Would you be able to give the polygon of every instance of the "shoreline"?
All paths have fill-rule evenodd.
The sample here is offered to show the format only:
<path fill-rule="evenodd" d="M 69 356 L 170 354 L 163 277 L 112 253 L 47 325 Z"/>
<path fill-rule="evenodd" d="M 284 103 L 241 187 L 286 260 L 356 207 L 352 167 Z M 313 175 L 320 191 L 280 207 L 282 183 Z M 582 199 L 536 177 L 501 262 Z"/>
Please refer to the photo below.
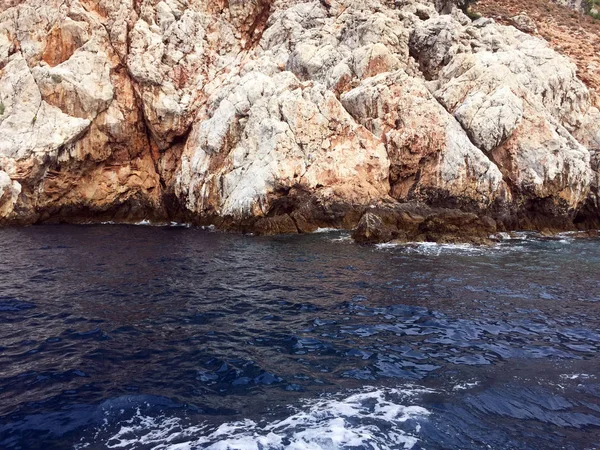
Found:
<path fill-rule="evenodd" d="M 194 228 L 210 232 L 220 232 L 253 236 L 306 235 L 333 232 L 347 232 L 352 241 L 361 245 L 375 245 L 380 244 L 403 245 L 430 243 L 439 244 L 467 244 L 484 247 L 491 246 L 503 241 L 521 238 L 517 235 L 528 233 L 538 238 L 551 239 L 565 237 L 579 239 L 596 238 L 600 237 L 600 227 L 594 227 L 595 223 L 586 224 L 564 223 L 571 226 L 507 228 L 506 222 L 495 220 L 490 216 L 454 209 L 432 208 L 423 205 L 403 204 L 404 208 L 391 208 L 373 206 L 363 207 L 363 214 L 353 214 L 360 219 L 349 220 L 345 217 L 325 224 L 321 221 L 305 222 L 301 229 L 289 214 L 275 216 L 240 219 L 217 217 L 212 219 L 202 218 L 191 220 L 170 220 L 153 218 L 115 219 L 80 217 L 58 217 L 48 220 L 26 223 L 15 221 L 1 224 L 0 229 L 50 225 L 127 226 L 143 226 L 163 228 Z"/>

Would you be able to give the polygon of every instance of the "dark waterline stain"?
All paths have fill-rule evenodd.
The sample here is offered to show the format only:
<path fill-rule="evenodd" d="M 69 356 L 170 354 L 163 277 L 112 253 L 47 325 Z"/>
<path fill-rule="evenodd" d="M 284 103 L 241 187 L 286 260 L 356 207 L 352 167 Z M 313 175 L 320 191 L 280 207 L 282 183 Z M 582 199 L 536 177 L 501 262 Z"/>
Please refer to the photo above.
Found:
<path fill-rule="evenodd" d="M 43 226 L 0 231 L 0 449 L 120 448 L 242 448 L 317 448 L 600 449 L 600 240 L 540 239 L 526 236 L 488 248 L 432 245 L 363 247 L 354 244 L 342 232 L 263 238 L 207 232 L 197 229 L 124 226 Z"/>

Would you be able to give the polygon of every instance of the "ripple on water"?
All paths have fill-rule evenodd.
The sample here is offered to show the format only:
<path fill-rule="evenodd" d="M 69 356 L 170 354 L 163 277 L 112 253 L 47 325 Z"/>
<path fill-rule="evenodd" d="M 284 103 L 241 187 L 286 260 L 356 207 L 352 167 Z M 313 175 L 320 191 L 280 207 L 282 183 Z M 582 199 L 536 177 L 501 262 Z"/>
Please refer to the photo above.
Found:
<path fill-rule="evenodd" d="M 36 308 L 35 304 L 31 302 L 21 301 L 16 298 L 4 297 L 0 296 L 0 312 L 16 312 L 28 309 Z"/>
<path fill-rule="evenodd" d="M 347 233 L 332 231 L 308 235 L 252 238 L 176 227 L 65 227 L 0 229 L 0 269 L 0 448 L 52 450 L 70 448 L 75 441 L 88 448 L 223 448 L 264 443 L 264 448 L 320 448 L 351 447 L 381 449 L 411 447 L 415 449 L 546 448 L 582 449 L 595 447 L 600 416 L 600 387 L 596 378 L 600 348 L 600 241 L 583 241 L 566 236 L 553 240 L 524 235 L 486 247 L 427 244 L 369 247 L 352 244 Z M 403 390 L 416 382 L 432 391 L 415 398 Z"/>

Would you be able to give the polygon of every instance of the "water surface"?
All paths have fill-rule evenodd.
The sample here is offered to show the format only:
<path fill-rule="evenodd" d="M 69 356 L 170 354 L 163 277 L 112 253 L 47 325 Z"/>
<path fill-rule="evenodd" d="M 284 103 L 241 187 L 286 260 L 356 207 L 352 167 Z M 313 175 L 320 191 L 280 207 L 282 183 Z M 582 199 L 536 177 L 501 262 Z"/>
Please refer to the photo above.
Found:
<path fill-rule="evenodd" d="M 0 230 L 0 448 L 5 449 L 206 449 L 486 449 L 599 449 L 600 440 L 600 240 L 579 240 L 568 236 L 544 240 L 525 235 L 490 248 L 433 245 L 360 247 L 341 232 L 264 238 L 216 233 L 197 229 L 130 226 L 47 226 Z"/>

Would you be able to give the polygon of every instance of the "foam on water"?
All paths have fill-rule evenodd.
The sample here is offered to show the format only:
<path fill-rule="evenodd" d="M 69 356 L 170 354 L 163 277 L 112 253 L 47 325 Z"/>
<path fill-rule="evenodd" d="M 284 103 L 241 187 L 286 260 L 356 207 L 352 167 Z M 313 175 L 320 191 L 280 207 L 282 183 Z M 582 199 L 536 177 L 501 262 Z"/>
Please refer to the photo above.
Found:
<path fill-rule="evenodd" d="M 467 382 L 458 384 L 453 387 L 453 391 L 457 391 L 466 390 L 479 386 L 479 381 L 475 381 L 473 382 Z"/>
<path fill-rule="evenodd" d="M 147 219 L 132 223 L 123 223 L 112 221 L 106 221 L 100 222 L 100 225 L 130 225 L 152 227 L 175 227 L 190 228 L 193 226 L 189 223 L 172 221 L 167 223 L 165 222 L 153 222 Z M 214 230 L 214 225 L 204 226 L 198 227 L 201 229 L 210 231 Z M 96 225 L 96 222 L 89 222 L 90 225 Z"/>
<path fill-rule="evenodd" d="M 409 255 L 439 256 L 446 255 L 475 256 L 484 256 L 495 255 L 501 253 L 521 253 L 530 251 L 527 245 L 544 242 L 563 244 L 572 244 L 575 240 L 569 236 L 553 237 L 545 237 L 538 234 L 527 232 L 519 232 L 517 233 L 500 233 L 489 237 L 498 241 L 492 245 L 477 245 L 466 243 L 459 243 L 455 244 L 447 243 L 425 242 L 388 242 L 374 245 L 377 250 L 382 250 L 400 252 Z"/>
<path fill-rule="evenodd" d="M 228 449 L 245 450 L 308 450 L 358 448 L 378 450 L 391 449 L 412 449 L 418 441 L 417 435 L 421 427 L 419 423 L 425 421 L 430 413 L 423 407 L 406 405 L 410 398 L 429 390 L 414 388 L 405 389 L 367 388 L 355 392 L 309 400 L 286 417 L 261 424 L 249 419 L 225 423 L 217 426 L 206 423 L 195 425 L 185 425 L 180 418 L 172 417 L 149 417 L 139 411 L 129 420 L 121 422 L 119 430 L 104 438 L 105 430 L 97 430 L 92 441 L 79 443 L 75 448 L 82 449 L 95 445 L 115 449 L 151 448 L 157 450 L 190 450 L 195 449 L 224 450 Z"/>
<path fill-rule="evenodd" d="M 177 227 L 190 228 L 193 226 L 189 223 L 172 221 L 168 223 L 160 222 L 153 222 L 149 220 L 145 219 L 140 221 L 133 224 L 139 226 L 162 227 Z M 209 226 L 201 226 L 200 229 L 212 231 L 215 227 L 211 225 Z"/>
<path fill-rule="evenodd" d="M 374 246 L 379 249 L 395 248 L 400 246 L 403 244 L 392 242 L 387 242 L 383 243 L 377 244 Z"/>
<path fill-rule="evenodd" d="M 340 231 L 338 229 L 329 227 L 324 227 L 326 228 L 318 228 L 312 233 L 327 233 Z"/>
<path fill-rule="evenodd" d="M 325 236 L 327 241 L 331 242 L 342 243 L 354 243 L 354 241 L 351 236 L 350 233 L 343 231 L 339 230 L 335 230 L 335 232 L 332 230 L 331 232 L 326 234 Z"/>
<path fill-rule="evenodd" d="M 0 418 L 0 448 L 5 449 L 108 449 L 163 450 L 219 448 L 281 449 L 285 448 L 438 449 L 527 448 L 600 449 L 600 379 L 598 368 L 600 346 L 600 239 L 574 239 L 567 245 L 554 238 L 535 237 L 499 242 L 490 247 L 413 244 L 384 249 L 353 244 L 346 232 L 250 239 L 242 235 L 204 232 L 198 227 L 171 232 L 154 226 L 65 226 L 6 228 L 0 234 L 0 264 L 11 269 L 0 272 L 0 340 L 2 359 Z M 363 385 L 403 387 L 406 382 L 431 387 L 435 392 L 411 397 L 407 392 L 381 389 L 353 390 Z M 340 395 L 318 396 L 335 390 Z"/>
<path fill-rule="evenodd" d="M 567 380 L 586 379 L 595 378 L 595 376 L 590 374 L 586 374 L 584 373 L 580 374 L 574 373 L 576 374 L 561 374 L 560 377 L 562 379 Z"/>
<path fill-rule="evenodd" d="M 389 243 L 376 244 L 375 247 L 380 250 L 396 249 L 408 254 L 418 254 L 432 256 L 437 256 L 448 253 L 473 254 L 481 254 L 485 252 L 489 252 L 490 249 L 495 247 L 478 246 L 470 244 L 445 244 L 433 242 L 417 242 L 405 243 L 387 242 Z"/>

